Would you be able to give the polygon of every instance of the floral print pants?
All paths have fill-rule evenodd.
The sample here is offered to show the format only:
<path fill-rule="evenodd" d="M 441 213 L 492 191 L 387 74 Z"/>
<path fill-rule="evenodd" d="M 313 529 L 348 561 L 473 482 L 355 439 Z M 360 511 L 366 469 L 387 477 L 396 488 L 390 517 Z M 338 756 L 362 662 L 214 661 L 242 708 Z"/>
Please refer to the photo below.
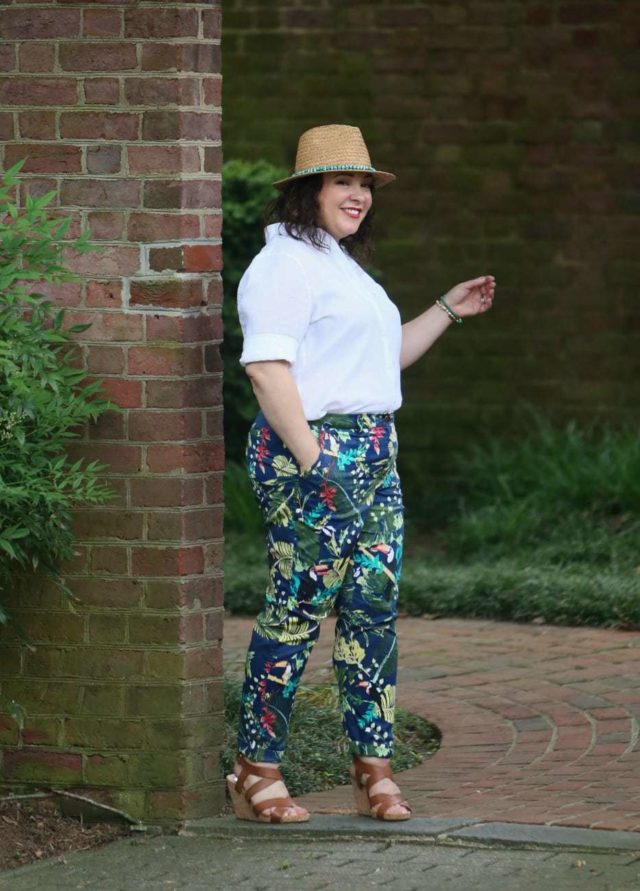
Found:
<path fill-rule="evenodd" d="M 316 463 L 305 472 L 260 412 L 249 433 L 246 455 L 248 473 L 266 524 L 269 576 L 265 604 L 256 621 L 247 656 L 238 741 L 239 751 L 253 761 L 279 762 L 284 752 L 295 693 L 312 647 L 319 636 L 319 623 L 334 608 L 338 616 L 333 656 L 345 733 L 353 754 L 386 757 L 392 756 L 397 650 L 395 627 L 403 544 L 403 507 L 399 476 L 396 469 L 397 437 L 392 414 L 328 415 L 309 424 L 322 450 Z"/>

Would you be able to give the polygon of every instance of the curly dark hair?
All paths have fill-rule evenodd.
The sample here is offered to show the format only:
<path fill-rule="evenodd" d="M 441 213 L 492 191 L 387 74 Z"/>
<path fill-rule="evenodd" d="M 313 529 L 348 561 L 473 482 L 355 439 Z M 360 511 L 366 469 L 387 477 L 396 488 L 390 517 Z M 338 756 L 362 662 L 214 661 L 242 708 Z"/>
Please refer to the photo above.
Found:
<path fill-rule="evenodd" d="M 267 207 L 264 219 L 266 224 L 277 222 L 283 223 L 287 234 L 299 240 L 306 240 L 319 249 L 325 249 L 320 233 L 318 196 L 323 184 L 323 174 L 315 174 L 296 180 L 292 180 L 283 187 L 279 194 Z M 373 225 L 374 209 L 373 204 L 355 234 L 341 239 L 340 243 L 350 255 L 360 262 L 369 262 L 374 252 L 373 235 Z M 375 187 L 372 182 L 371 189 L 373 195 Z"/>

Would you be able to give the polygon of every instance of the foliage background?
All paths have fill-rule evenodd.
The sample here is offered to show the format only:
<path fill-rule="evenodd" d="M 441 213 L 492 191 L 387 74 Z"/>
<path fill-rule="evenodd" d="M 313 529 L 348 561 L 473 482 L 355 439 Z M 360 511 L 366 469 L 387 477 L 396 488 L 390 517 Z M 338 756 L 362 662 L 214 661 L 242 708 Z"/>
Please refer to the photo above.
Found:
<path fill-rule="evenodd" d="M 49 218 L 47 207 L 56 193 L 50 192 L 36 199 L 27 194 L 23 209 L 15 201 L 22 161 L 4 173 L 0 187 L 0 623 L 6 623 L 9 617 L 3 605 L 3 592 L 21 590 L 28 603 L 28 582 L 32 572 L 42 572 L 70 596 L 59 570 L 60 564 L 73 556 L 73 535 L 70 510 L 79 504 L 104 502 L 110 490 L 98 480 L 102 466 L 97 462 L 70 461 L 64 450 L 69 441 L 77 437 L 87 421 L 96 419 L 104 410 L 118 408 L 100 396 L 100 382 L 88 382 L 73 336 L 89 328 L 88 324 L 65 327 L 65 313 L 37 291 L 38 282 L 59 282 L 75 278 L 65 268 L 62 257 L 63 250 L 90 251 L 87 235 L 67 241 L 70 219 Z"/>

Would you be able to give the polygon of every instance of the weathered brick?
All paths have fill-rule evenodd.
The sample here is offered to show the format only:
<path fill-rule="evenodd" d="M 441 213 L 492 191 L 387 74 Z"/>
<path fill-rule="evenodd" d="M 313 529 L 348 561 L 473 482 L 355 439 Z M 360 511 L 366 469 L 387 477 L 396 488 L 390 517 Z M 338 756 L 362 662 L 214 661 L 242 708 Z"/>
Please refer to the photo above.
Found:
<path fill-rule="evenodd" d="M 221 34 L 222 24 L 221 9 L 202 10 L 203 34 L 203 38 L 212 38 L 210 39 L 220 38 Z"/>
<path fill-rule="evenodd" d="M 61 306 L 67 307 L 78 306 L 82 300 L 82 284 L 79 282 L 58 282 L 52 283 L 46 282 L 38 283 L 38 292 L 44 296 L 54 301 Z"/>
<path fill-rule="evenodd" d="M 141 748 L 144 741 L 144 723 L 139 720 L 128 720 L 106 715 L 98 716 L 79 716 L 68 719 L 65 726 L 67 745 L 95 748 L 102 750 L 122 748 L 122 740 L 126 739 L 130 748 Z"/>
<path fill-rule="evenodd" d="M 184 111 L 168 109 L 146 111 L 142 112 L 142 138 L 146 140 L 174 140 L 183 139 L 216 141 L 220 139 L 221 127 L 221 120 L 220 115 L 210 112 Z"/>
<path fill-rule="evenodd" d="M 67 578 L 67 583 L 74 594 L 83 604 L 116 609 L 136 607 L 139 603 L 142 593 L 142 586 L 138 579 L 106 579 L 95 576 L 86 578 Z"/>
<path fill-rule="evenodd" d="M 122 162 L 122 150 L 120 146 L 110 145 L 105 146 L 104 145 L 86 147 L 86 162 L 87 172 L 95 174 L 108 173 L 116 173 L 120 171 Z"/>
<path fill-rule="evenodd" d="M 138 539 L 142 538 L 143 518 L 141 513 L 123 511 L 119 509 L 103 509 L 99 511 L 88 509 L 77 509 L 74 513 L 75 520 L 82 525 L 83 535 L 86 539 L 98 539 L 103 538 L 128 540 L 133 539 Z M 106 452 L 109 456 L 115 448 L 121 449 L 126 447 L 120 446 L 114 446 Z"/>
<path fill-rule="evenodd" d="M 88 427 L 88 435 L 90 440 L 106 440 L 110 441 L 127 439 L 126 433 L 125 418 L 122 413 L 111 411 L 105 411 L 95 422 L 91 422 Z"/>
<path fill-rule="evenodd" d="M 204 567 L 202 548 L 197 546 L 187 547 L 169 548 L 148 546 L 143 548 L 132 547 L 132 573 L 137 576 L 144 576 L 187 575 L 201 573 Z"/>
<path fill-rule="evenodd" d="M 224 494 L 223 483 L 224 481 L 222 473 L 210 473 L 205 480 L 205 495 L 207 504 L 221 504 L 223 500 Z"/>
<path fill-rule="evenodd" d="M 187 679 L 196 678 L 214 678 L 220 675 L 222 667 L 222 649 L 218 646 L 212 646 L 208 647 L 200 647 L 189 650 L 185 653 L 185 675 Z"/>
<path fill-rule="evenodd" d="M 146 385 L 147 399 L 147 407 L 154 408 L 206 407 L 210 405 L 219 404 L 222 390 L 222 380 L 208 376 L 201 379 L 188 380 L 181 382 L 157 380 L 150 380 Z"/>
<path fill-rule="evenodd" d="M 174 7 L 162 9 L 151 8 L 131 9 L 125 11 L 125 37 L 157 38 L 170 37 L 198 37 L 198 13 L 196 9 Z"/>
<path fill-rule="evenodd" d="M 129 428 L 131 438 L 141 442 L 166 441 L 180 441 L 186 439 L 195 439 L 201 436 L 202 421 L 200 412 L 183 412 L 150 411 L 146 412 L 135 412 L 130 415 Z"/>
<path fill-rule="evenodd" d="M 131 506 L 162 507 L 189 506 L 202 504 L 203 481 L 199 478 L 179 478 L 152 477 L 148 478 L 138 478 L 131 480 Z"/>
<path fill-rule="evenodd" d="M 184 542 L 189 542 L 208 539 L 214 537 L 214 530 L 220 526 L 220 518 L 207 510 L 186 512 L 168 511 L 150 513 L 148 517 L 148 531 L 147 536 L 149 541 L 157 541 L 162 540 L 171 541 L 180 540 Z"/>
<path fill-rule="evenodd" d="M 149 266 L 151 270 L 155 272 L 182 271 L 183 262 L 182 249 L 179 245 L 171 247 L 151 248 L 149 252 Z"/>
<path fill-rule="evenodd" d="M 26 42 L 19 45 L 19 70 L 27 72 L 36 72 L 53 71 L 55 62 L 55 46 L 50 43 L 42 43 Z"/>
<path fill-rule="evenodd" d="M 183 754 L 179 752 L 166 753 L 154 752 L 147 754 L 130 754 L 129 759 L 129 782 L 134 785 L 141 785 L 148 788 L 175 788 L 181 784 L 183 771 Z"/>
<path fill-rule="evenodd" d="M 19 134 L 20 138 L 43 140 L 51 140 L 55 139 L 55 121 L 56 115 L 54 111 L 50 111 L 35 110 L 33 111 L 21 111 L 19 114 Z M 10 115 L 0 115 L 0 133 L 6 141 L 12 139 L 14 135 L 12 126 L 10 132 L 6 132 L 2 127 L 2 119 L 12 120 Z"/>
<path fill-rule="evenodd" d="M 128 150 L 128 163 L 130 173 L 173 173 L 178 169 L 184 172 L 200 172 L 200 155 L 197 146 L 181 145 L 129 145 Z M 205 167 L 206 172 L 219 172 L 219 170 L 209 170 Z"/>
<path fill-rule="evenodd" d="M 134 644 L 152 644 L 175 645 L 179 639 L 180 617 L 167 615 L 156 616 L 140 614 L 129 616 L 128 621 L 130 642 Z"/>
<path fill-rule="evenodd" d="M 6 4 L 2 14 L 2 20 L 0 33 L 3 39 L 45 39 L 50 40 L 57 37 L 70 37 L 79 36 L 80 30 L 81 13 L 79 9 L 72 10 L 48 9 L 44 7 L 36 9 L 7 9 Z"/>
<path fill-rule="evenodd" d="M 207 289 L 207 303 L 212 306 L 222 304 L 223 296 L 222 282 L 218 279 L 213 280 L 208 282 Z"/>
<path fill-rule="evenodd" d="M 70 251 L 63 252 L 63 257 L 68 267 L 76 273 L 94 275 L 109 276 L 118 274 L 131 275 L 139 271 L 140 265 L 140 253 L 137 248 L 124 246 L 106 246 L 78 256 Z M 120 322 L 123 318 L 135 328 L 137 320 L 133 314 L 119 314 L 113 313 L 105 319 L 95 312 L 90 320 L 92 324 L 91 334 L 86 335 L 87 339 L 112 339 L 107 335 L 111 327 L 118 328 Z M 83 190 L 76 188 L 67 193 L 69 199 L 75 199 L 76 203 L 81 206 L 80 196 Z M 99 188 L 94 191 L 98 195 L 103 194 L 108 207 L 108 196 Z M 124 335 L 115 339 L 130 340 L 139 338 Z M 122 201 L 126 201 L 126 190 L 119 194 Z"/>
<path fill-rule="evenodd" d="M 116 140 L 130 140 L 138 138 L 139 126 L 139 116 L 134 113 L 123 112 L 91 111 L 75 111 L 71 112 L 63 112 L 60 117 L 60 136 L 65 139 L 93 139 Z"/>
<path fill-rule="evenodd" d="M 125 357 L 124 350 L 120 347 L 97 345 L 93 345 L 87 349 L 87 371 L 102 374 L 120 374 L 124 371 L 125 363 Z"/>
<path fill-rule="evenodd" d="M 222 148 L 218 146 L 205 146 L 204 153 L 204 171 L 211 173 L 219 173 L 222 168 Z"/>
<path fill-rule="evenodd" d="M 220 354 L 220 349 L 217 345 L 209 344 L 205 348 L 205 370 L 214 373 L 221 372 L 223 369 L 223 365 L 222 358 Z"/>
<path fill-rule="evenodd" d="M 7 72 L 15 70 L 17 66 L 17 44 L 5 43 L 0 45 L 0 71 Z"/>
<path fill-rule="evenodd" d="M 87 756 L 84 766 L 84 779 L 87 784 L 96 786 L 105 785 L 111 787 L 124 785 L 128 774 L 128 757 L 123 755 L 107 755 L 97 754 Z"/>
<path fill-rule="evenodd" d="M 143 337 L 143 323 L 142 318 L 139 314 L 130 312 L 114 312 L 106 313 L 71 311 L 65 316 L 70 325 L 91 323 L 91 327 L 84 335 L 85 341 L 141 341 Z M 114 262 L 113 272 L 127 268 L 127 264 L 118 265 L 118 252 L 113 254 Z"/>
<path fill-rule="evenodd" d="M 207 640 L 214 641 L 221 641 L 223 636 L 223 620 L 224 614 L 222 610 L 218 609 L 207 613 L 205 617 L 205 635 Z"/>
<path fill-rule="evenodd" d="M 86 42 L 78 43 L 70 42 L 61 44 L 59 48 L 59 59 L 61 68 L 66 71 L 107 71 L 112 72 L 134 70 L 137 66 L 136 46 L 131 43 L 122 43 L 108 42 L 108 52 L 104 51 L 105 47 L 104 43 L 92 43 Z"/>
<path fill-rule="evenodd" d="M 126 642 L 126 620 L 124 616 L 104 615 L 91 615 L 89 618 L 89 642 L 99 644 L 121 644 Z"/>
<path fill-rule="evenodd" d="M 130 686 L 126 692 L 125 714 L 135 716 L 145 717 L 150 716 L 169 716 L 173 717 L 181 711 L 182 686 L 176 683 L 171 685 Z M 166 655 L 170 657 L 174 654 L 168 653 Z"/>
<path fill-rule="evenodd" d="M 0 78 L 0 104 L 5 106 L 12 105 L 72 105 L 76 102 L 77 88 L 76 82 L 73 78 L 55 76 L 43 77 L 21 77 L 13 76 Z"/>
<path fill-rule="evenodd" d="M 145 674 L 145 678 L 150 681 L 173 682 L 177 679 L 181 679 L 183 675 L 183 653 L 173 650 L 172 651 L 153 649 L 149 649 L 146 655 Z"/>
<path fill-rule="evenodd" d="M 91 570 L 98 573 L 112 573 L 121 575 L 125 575 L 127 571 L 127 550 L 123 547 L 95 547 L 91 548 L 90 565 Z M 94 617 L 90 617 L 90 625 L 91 621 Z"/>
<path fill-rule="evenodd" d="M 212 43 L 170 43 L 151 42 L 143 44 L 142 52 L 142 71 L 177 71 L 220 74 L 221 69 L 221 51 L 220 46 Z"/>
<path fill-rule="evenodd" d="M 147 319 L 147 340 L 173 341 L 187 343 L 192 342 L 203 342 L 220 339 L 222 335 L 221 318 L 217 316 L 200 314 L 202 315 L 174 316 L 152 316 Z"/>
<path fill-rule="evenodd" d="M 87 223 L 90 230 L 92 240 L 97 241 L 108 241 L 119 240 L 123 239 L 126 222 L 125 214 L 121 212 L 99 211 L 97 212 L 91 212 L 87 214 Z M 101 304 L 88 304 L 86 305 L 99 305 Z"/>
<path fill-rule="evenodd" d="M 188 272 L 203 272 L 220 271 L 222 267 L 222 248 L 218 245 L 185 245 L 183 248 L 183 254 L 184 270 Z"/>
<path fill-rule="evenodd" d="M 82 698 L 80 709 L 80 714 L 98 716 L 103 715 L 121 717 L 124 713 L 125 690 L 120 684 L 112 683 L 110 684 L 88 684 L 83 687 Z"/>
<path fill-rule="evenodd" d="M 159 345 L 150 345 L 143 347 L 131 347 L 129 351 L 129 374 L 134 375 L 151 375 L 178 376 L 200 374 L 203 370 L 203 357 L 202 346 L 189 346 L 171 347 Z"/>
<path fill-rule="evenodd" d="M 202 305 L 203 301 L 202 282 L 198 279 L 170 279 L 156 279 L 132 280 L 130 288 L 130 305 L 139 305 L 165 307 L 188 307 Z"/>
<path fill-rule="evenodd" d="M 27 158 L 22 168 L 22 173 L 80 173 L 81 150 L 78 146 L 72 145 L 46 144 L 40 145 L 26 144 L 18 145 L 14 143 L 5 146 L 5 166 L 10 167 L 22 158 Z"/>
<path fill-rule="evenodd" d="M 146 213 L 132 213 L 129 220 L 128 231 L 128 237 L 130 241 L 150 242 L 160 240 L 169 240 L 183 238 L 195 238 L 199 237 L 200 224 L 199 217 L 193 214 L 145 212 Z"/>
<path fill-rule="evenodd" d="M 89 443 L 73 443 L 67 447 L 68 454 L 76 460 L 83 457 L 88 461 L 94 460 L 115 472 L 137 472 L 141 466 L 141 451 L 140 446 L 124 444 L 113 444 L 107 449 L 102 445 L 96 445 Z"/>
<path fill-rule="evenodd" d="M 85 8 L 83 12 L 83 36 L 92 37 L 118 37 L 123 36 L 123 18 L 121 10 L 113 9 L 97 9 Z"/>
<path fill-rule="evenodd" d="M 222 508 L 208 508 L 201 510 L 192 510 L 183 513 L 183 533 L 185 541 L 193 541 L 216 538 L 222 535 L 223 517 L 223 513 Z"/>
<path fill-rule="evenodd" d="M 87 104 L 103 105 L 115 105 L 119 102 L 120 92 L 120 86 L 119 82 L 116 78 L 100 77 L 89 77 L 84 80 L 84 87 L 85 99 Z"/>
<path fill-rule="evenodd" d="M 3 776 L 7 780 L 54 785 L 68 785 L 81 782 L 82 772 L 82 756 L 78 754 L 30 749 L 16 750 L 8 749 L 4 752 L 3 761 Z"/>
<path fill-rule="evenodd" d="M 186 179 L 181 181 L 169 180 L 149 180 L 144 184 L 143 193 L 143 203 L 146 208 L 156 208 L 160 209 L 179 208 L 189 209 L 204 208 L 219 205 L 221 198 L 221 185 L 219 180 L 209 179 Z"/>
<path fill-rule="evenodd" d="M 143 401 L 142 392 L 142 383 L 139 381 L 124 379 L 117 380 L 111 379 L 105 379 L 102 383 L 102 389 L 105 396 L 122 408 L 137 408 L 141 406 Z"/>
<path fill-rule="evenodd" d="M 153 106 L 172 105 L 193 106 L 199 104 L 200 85 L 198 80 L 185 78 L 147 77 L 141 78 L 128 77 L 125 81 L 125 95 L 127 103 L 134 106 Z"/>

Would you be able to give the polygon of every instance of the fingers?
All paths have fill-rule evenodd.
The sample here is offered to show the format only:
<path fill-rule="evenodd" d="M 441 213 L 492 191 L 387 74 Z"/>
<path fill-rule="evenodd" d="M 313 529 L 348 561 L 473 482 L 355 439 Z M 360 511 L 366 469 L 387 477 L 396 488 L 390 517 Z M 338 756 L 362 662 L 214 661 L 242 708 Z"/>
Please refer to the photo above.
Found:
<path fill-rule="evenodd" d="M 492 275 L 484 275 L 475 279 L 467 281 L 461 284 L 466 287 L 470 288 L 486 286 L 491 286 L 495 287 L 495 277 Z"/>

